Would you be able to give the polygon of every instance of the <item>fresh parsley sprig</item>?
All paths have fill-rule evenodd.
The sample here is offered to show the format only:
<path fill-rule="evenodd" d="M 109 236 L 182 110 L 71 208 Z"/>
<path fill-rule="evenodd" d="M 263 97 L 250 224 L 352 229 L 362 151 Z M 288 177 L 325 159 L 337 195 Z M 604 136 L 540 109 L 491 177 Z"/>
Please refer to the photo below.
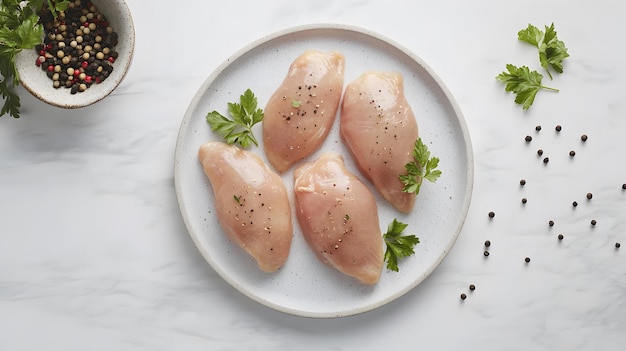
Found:
<path fill-rule="evenodd" d="M 32 0 L 28 1 L 10 0 L 1 0 L 0 5 L 0 93 L 4 102 L 0 112 L 0 117 L 8 114 L 15 118 L 20 118 L 20 99 L 14 90 L 19 84 L 19 75 L 15 65 L 15 56 L 24 49 L 32 49 L 41 42 L 44 31 L 38 14 L 46 5 L 55 16 L 58 11 L 64 11 L 68 5 L 68 0 Z"/>
<path fill-rule="evenodd" d="M 212 130 L 222 134 L 226 143 L 231 144 L 238 143 L 241 147 L 246 148 L 253 144 L 258 147 L 258 142 L 252 131 L 252 127 L 264 119 L 264 113 L 262 109 L 257 107 L 258 103 L 257 98 L 249 88 L 240 97 L 240 103 L 228 103 L 228 110 L 233 119 L 230 119 L 215 111 L 208 113 L 206 118 Z"/>
<path fill-rule="evenodd" d="M 532 105 L 537 94 L 540 90 L 545 89 L 551 91 L 558 92 L 558 89 L 553 88 L 542 85 L 543 75 L 534 70 L 532 72 L 528 67 L 524 66 L 518 67 L 511 64 L 506 65 L 507 70 L 496 76 L 497 80 L 505 83 L 505 91 L 516 94 L 515 103 L 522 105 L 523 110 L 527 110 Z"/>
<path fill-rule="evenodd" d="M 419 238 L 414 235 L 402 235 L 408 224 L 403 223 L 394 218 L 394 220 L 388 226 L 387 231 L 383 236 L 386 246 L 386 250 L 384 254 L 384 260 L 387 264 L 387 269 L 398 272 L 399 271 L 398 264 L 398 259 L 410 256 L 415 253 L 414 246 L 420 242 Z"/>
<path fill-rule="evenodd" d="M 399 176 L 404 185 L 402 192 L 419 194 L 419 193 L 424 178 L 432 182 L 434 182 L 441 176 L 442 172 L 436 169 L 439 163 L 439 157 L 430 157 L 430 152 L 427 147 L 419 137 L 414 143 L 413 156 L 414 160 L 406 164 L 405 167 L 407 173 Z"/>
<path fill-rule="evenodd" d="M 568 50 L 563 42 L 557 38 L 557 33 L 555 29 L 554 22 L 549 26 L 545 26 L 545 32 L 529 23 L 527 28 L 523 29 L 518 32 L 518 40 L 534 46 L 538 49 L 540 64 L 547 72 L 551 80 L 553 79 L 551 69 L 559 73 L 563 73 L 563 60 L 569 56 Z M 511 64 L 506 64 L 506 70 L 496 76 L 497 80 L 505 83 L 505 90 L 516 94 L 515 103 L 522 105 L 523 110 L 528 110 L 533 103 L 538 92 L 543 89 L 555 92 L 560 90 L 542 85 L 543 75 L 534 70 L 530 70 L 527 66 L 518 67 Z"/>
<path fill-rule="evenodd" d="M 547 72 L 551 80 L 553 78 L 551 73 L 550 68 L 559 73 L 563 73 L 563 60 L 570 56 L 564 42 L 558 39 L 554 24 L 553 22 L 550 26 L 545 26 L 545 32 L 529 23 L 528 28 L 518 31 L 518 39 L 536 47 L 539 52 L 539 57 L 541 65 Z"/>

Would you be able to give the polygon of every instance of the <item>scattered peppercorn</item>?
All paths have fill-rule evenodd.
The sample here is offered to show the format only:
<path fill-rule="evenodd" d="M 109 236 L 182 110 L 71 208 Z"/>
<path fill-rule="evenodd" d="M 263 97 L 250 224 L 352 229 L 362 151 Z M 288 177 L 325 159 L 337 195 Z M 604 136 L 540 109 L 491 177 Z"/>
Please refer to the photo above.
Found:
<path fill-rule="evenodd" d="M 587 193 L 586 196 L 587 199 L 592 199 L 593 195 L 592 193 Z"/>
<path fill-rule="evenodd" d="M 546 156 L 543 160 L 543 163 L 546 164 L 549 162 L 549 158 L 547 157 Z"/>
<path fill-rule="evenodd" d="M 543 155 L 543 150 L 542 149 L 538 149 L 537 152 L 538 155 L 541 156 Z"/>
<path fill-rule="evenodd" d="M 581 136 L 581 140 L 584 142 L 587 141 L 588 137 L 586 134 L 584 134 Z"/>
<path fill-rule="evenodd" d="M 621 245 L 618 241 L 616 244 L 615 242 L 615 248 L 617 248 L 617 249 L 621 247 Z"/>
<path fill-rule="evenodd" d="M 597 222 L 594 218 L 592 221 L 591 219 L 591 225 L 594 226 L 598 223 Z"/>
<path fill-rule="evenodd" d="M 554 224 L 555 224 L 553 220 L 549 220 L 548 224 L 549 224 L 550 227 L 554 226 Z"/>
<path fill-rule="evenodd" d="M 495 212 L 491 211 L 488 213 L 489 218 L 494 218 L 495 216 Z"/>
<path fill-rule="evenodd" d="M 560 125 L 556 125 L 555 129 L 558 133 L 559 132 L 562 130 L 562 126 Z"/>
<path fill-rule="evenodd" d="M 524 204 L 528 203 L 527 202 L 527 198 L 522 198 L 521 202 Z"/>
<path fill-rule="evenodd" d="M 474 284 L 470 284 L 469 287 L 470 290 L 473 291 L 475 290 L 475 285 Z"/>
<path fill-rule="evenodd" d="M 578 205 L 578 204 L 575 200 L 572 204 L 573 207 L 577 207 Z"/>
<path fill-rule="evenodd" d="M 622 189 L 625 190 L 626 190 L 626 183 L 622 184 Z"/>
<path fill-rule="evenodd" d="M 491 243 L 489 240 L 487 240 L 484 242 L 484 246 L 486 247 L 490 247 Z"/>
<path fill-rule="evenodd" d="M 530 258 L 529 257 L 525 257 L 525 262 L 528 263 L 530 262 Z"/>
<path fill-rule="evenodd" d="M 540 131 L 541 130 L 541 126 L 539 125 L 538 124 L 535 128 L 536 131 Z"/>
<path fill-rule="evenodd" d="M 526 143 L 527 142 L 531 142 L 532 141 L 532 137 L 529 135 L 528 134 L 525 138 Z"/>
<path fill-rule="evenodd" d="M 569 153 L 570 156 L 572 157 L 576 156 L 574 155 L 576 154 L 574 150 L 571 150 Z"/>
<path fill-rule="evenodd" d="M 526 180 L 525 179 L 521 179 L 520 181 L 520 185 L 523 186 L 526 184 Z"/>
<path fill-rule="evenodd" d="M 489 256 L 490 253 L 488 253 L 490 252 L 485 250 L 483 254 L 484 254 L 485 257 Z"/>
<path fill-rule="evenodd" d="M 563 240 L 564 237 L 563 234 L 559 234 L 558 237 L 559 240 Z"/>
<path fill-rule="evenodd" d="M 464 293 L 460 293 L 462 294 L 460 296 L 461 300 L 465 300 L 467 297 L 468 296 Z"/>

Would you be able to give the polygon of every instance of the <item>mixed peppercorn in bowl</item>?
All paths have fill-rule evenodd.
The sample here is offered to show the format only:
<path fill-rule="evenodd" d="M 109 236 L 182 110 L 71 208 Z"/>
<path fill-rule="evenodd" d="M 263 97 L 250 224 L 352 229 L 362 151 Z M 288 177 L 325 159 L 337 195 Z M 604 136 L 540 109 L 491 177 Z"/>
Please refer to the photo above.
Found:
<path fill-rule="evenodd" d="M 57 11 L 46 8 L 39 14 L 44 33 L 41 43 L 31 50 L 24 50 L 17 55 L 16 64 L 21 85 L 37 98 L 51 105 L 64 108 L 77 108 L 90 105 L 103 99 L 114 91 L 124 78 L 132 62 L 135 38 L 134 26 L 130 11 L 124 0 L 72 0 L 63 11 Z"/>

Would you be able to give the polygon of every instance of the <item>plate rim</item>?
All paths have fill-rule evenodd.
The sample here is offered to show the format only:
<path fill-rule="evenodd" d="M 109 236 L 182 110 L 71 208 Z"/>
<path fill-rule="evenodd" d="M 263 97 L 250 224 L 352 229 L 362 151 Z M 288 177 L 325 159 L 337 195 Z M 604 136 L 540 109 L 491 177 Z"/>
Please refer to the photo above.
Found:
<path fill-rule="evenodd" d="M 467 217 L 473 194 L 474 176 L 474 157 L 470 134 L 465 118 L 458 103 L 447 86 L 436 72 L 421 58 L 396 41 L 374 31 L 358 26 L 339 23 L 313 23 L 280 29 L 254 40 L 233 53 L 214 69 L 199 87 L 190 101 L 180 125 L 175 145 L 174 162 L 174 185 L 178 206 L 186 229 L 194 244 L 204 259 L 219 276 L 244 295 L 256 302 L 278 311 L 295 316 L 315 318 L 334 318 L 351 316 L 377 309 L 401 297 L 419 285 L 437 269 L 454 246 L 461 232 Z M 463 137 L 465 148 L 467 182 L 464 191 L 464 200 L 461 212 L 462 216 L 452 237 L 436 260 L 427 270 L 404 288 L 379 301 L 362 306 L 337 312 L 316 312 L 300 310 L 280 305 L 253 294 L 228 276 L 201 246 L 196 234 L 192 229 L 182 195 L 179 177 L 180 170 L 179 163 L 181 151 L 181 145 L 187 133 L 185 126 L 190 120 L 201 98 L 210 86 L 226 68 L 250 51 L 281 37 L 314 30 L 337 30 L 351 32 L 370 37 L 388 44 L 400 51 L 422 67 L 436 83 L 446 97 L 455 115 Z"/>

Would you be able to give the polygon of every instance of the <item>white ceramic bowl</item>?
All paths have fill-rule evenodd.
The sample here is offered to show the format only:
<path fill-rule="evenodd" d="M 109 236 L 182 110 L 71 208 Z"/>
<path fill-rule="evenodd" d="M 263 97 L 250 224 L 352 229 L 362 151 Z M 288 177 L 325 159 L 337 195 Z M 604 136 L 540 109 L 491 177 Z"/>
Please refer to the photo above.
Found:
<path fill-rule="evenodd" d="M 21 85 L 33 95 L 39 99 L 51 105 L 63 108 L 78 108 L 94 104 L 109 95 L 122 81 L 130 67 L 134 51 L 135 37 L 134 26 L 130 10 L 124 0 L 90 0 L 100 13 L 104 15 L 113 29 L 118 33 L 118 43 L 115 48 L 119 55 L 113 65 L 113 70 L 108 78 L 97 84 L 93 84 L 83 92 L 71 94 L 69 89 L 63 87 L 55 89 L 52 81 L 41 68 L 35 65 L 38 55 L 35 49 L 24 50 L 16 56 L 16 63 Z"/>

